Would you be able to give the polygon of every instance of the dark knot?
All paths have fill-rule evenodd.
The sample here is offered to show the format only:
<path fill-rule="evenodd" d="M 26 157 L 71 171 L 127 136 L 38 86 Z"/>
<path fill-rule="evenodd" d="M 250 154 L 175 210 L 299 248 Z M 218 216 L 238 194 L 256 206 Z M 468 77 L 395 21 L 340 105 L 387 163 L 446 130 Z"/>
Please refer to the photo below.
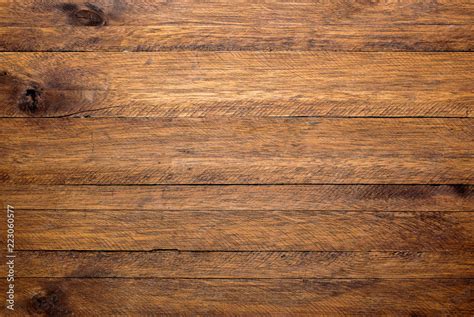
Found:
<path fill-rule="evenodd" d="M 41 89 L 37 87 L 31 87 L 27 89 L 26 89 L 25 93 L 21 97 L 19 103 L 19 109 L 26 113 L 33 114 L 37 112 L 39 110 L 41 101 L 42 101 L 41 97 L 42 93 Z"/>
<path fill-rule="evenodd" d="M 70 25 L 91 26 L 103 26 L 107 24 L 106 16 L 103 10 L 99 7 L 90 3 L 86 3 L 85 7 L 81 7 L 76 4 L 70 4 L 66 3 L 59 6 L 59 9 L 68 14 L 70 21 Z"/>
<path fill-rule="evenodd" d="M 84 9 L 74 12 L 74 19 L 77 23 L 77 24 L 85 26 L 101 26 L 105 25 L 105 19 L 101 13 L 95 11 Z"/>
<path fill-rule="evenodd" d="M 71 315 L 71 311 L 67 305 L 65 301 L 65 294 L 60 290 L 50 290 L 45 293 L 36 295 L 31 298 L 30 303 L 30 309 L 32 313 L 41 314 L 45 314 L 48 316 L 66 316 Z"/>

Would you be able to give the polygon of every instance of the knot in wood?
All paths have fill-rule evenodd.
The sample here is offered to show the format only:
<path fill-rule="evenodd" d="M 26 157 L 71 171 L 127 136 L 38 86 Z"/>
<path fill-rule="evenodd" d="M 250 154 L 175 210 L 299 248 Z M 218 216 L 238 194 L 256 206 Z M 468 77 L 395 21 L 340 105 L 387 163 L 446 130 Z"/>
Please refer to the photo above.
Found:
<path fill-rule="evenodd" d="M 73 15 L 75 21 L 78 25 L 89 26 L 102 26 L 106 24 L 106 20 L 104 16 L 99 12 L 92 10 L 84 9 L 80 9 L 82 10 L 75 11 Z"/>
<path fill-rule="evenodd" d="M 42 99 L 41 97 L 42 93 L 41 89 L 35 86 L 36 87 L 31 87 L 27 89 L 21 97 L 19 103 L 19 108 L 24 112 L 32 114 L 36 113 L 39 109 L 42 103 Z"/>
<path fill-rule="evenodd" d="M 32 297 L 30 301 L 30 308 L 32 313 L 41 314 L 45 314 L 49 316 L 66 316 L 71 314 L 71 312 L 64 300 L 64 293 L 60 290 L 54 290 L 52 291 L 47 291 L 46 293 L 38 294 Z"/>

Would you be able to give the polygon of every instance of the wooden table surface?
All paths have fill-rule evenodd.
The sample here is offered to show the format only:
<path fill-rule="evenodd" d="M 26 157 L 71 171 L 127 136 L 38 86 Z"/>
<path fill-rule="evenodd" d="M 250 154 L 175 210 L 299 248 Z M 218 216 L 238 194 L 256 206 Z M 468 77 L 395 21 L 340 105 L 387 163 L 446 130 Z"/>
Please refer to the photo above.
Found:
<path fill-rule="evenodd" d="M 470 0 L 309 1 L 233 1 L 65 0 L 0 0 L 0 200 L 2 204 L 1 233 L 2 315 L 32 316 L 273 315 L 457 315 L 474 316 L 474 2 Z M 15 207 L 15 311 L 5 309 L 7 284 L 6 205 Z"/>

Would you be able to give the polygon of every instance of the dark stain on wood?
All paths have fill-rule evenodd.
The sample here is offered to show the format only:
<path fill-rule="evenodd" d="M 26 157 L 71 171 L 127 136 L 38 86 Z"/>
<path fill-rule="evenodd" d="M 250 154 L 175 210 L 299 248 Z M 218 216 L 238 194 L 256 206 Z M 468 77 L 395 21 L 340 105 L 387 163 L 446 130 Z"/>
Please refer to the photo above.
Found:
<path fill-rule="evenodd" d="M 66 3 L 59 6 L 62 11 L 68 14 L 70 24 L 78 26 L 96 26 L 94 27 L 105 26 L 107 23 L 107 16 L 101 8 L 96 5 L 90 3 L 86 3 L 85 7 L 81 8 L 75 4 Z"/>
<path fill-rule="evenodd" d="M 43 117 L 68 115 L 72 116 L 87 115 L 83 109 L 84 105 L 88 105 L 88 111 L 93 110 L 93 105 L 97 105 L 107 94 L 107 87 L 88 87 L 84 84 L 99 76 L 99 72 L 94 73 L 93 70 L 76 67 L 58 68 L 54 62 L 39 73 L 37 69 L 31 72 L 13 69 L 0 70 L 0 107 L 3 112 L 3 116 L 8 116 L 13 113 L 23 117 Z"/>
<path fill-rule="evenodd" d="M 8 173 L 2 173 L 4 172 L 0 173 L 0 182 L 4 182 L 8 181 L 10 177 Z"/>
<path fill-rule="evenodd" d="M 59 6 L 59 7 L 62 11 L 67 12 L 74 12 L 78 10 L 79 9 L 77 5 L 78 4 L 70 3 L 64 3 Z"/>
<path fill-rule="evenodd" d="M 471 187 L 464 184 L 456 184 L 451 186 L 456 194 L 461 197 L 466 198 L 472 196 L 474 191 L 471 188 Z"/>
<path fill-rule="evenodd" d="M 0 88 L 8 94 L 10 98 L 8 98 L 12 105 L 16 104 L 21 112 L 30 116 L 38 115 L 44 113 L 46 109 L 46 105 L 44 91 L 43 87 L 37 82 L 15 76 L 7 71 L 2 71 L 0 74 Z"/>
<path fill-rule="evenodd" d="M 80 276 L 84 277 L 93 276 L 113 276 L 114 273 L 111 267 L 105 266 L 100 266 L 100 262 L 107 258 L 108 255 L 106 251 L 105 253 L 98 253 L 94 263 L 80 265 L 67 276 L 69 277 L 75 277 Z M 117 259 L 116 263 L 119 265 L 125 260 L 123 259 Z"/>
<path fill-rule="evenodd" d="M 69 316 L 73 314 L 67 302 L 66 294 L 61 288 L 56 285 L 48 285 L 41 291 L 32 297 L 29 303 L 28 307 L 28 311 L 33 314 L 38 314 L 46 316 Z"/>
<path fill-rule="evenodd" d="M 385 200 L 398 198 L 409 199 L 424 199 L 432 195 L 431 194 L 427 187 L 412 186 L 408 186 L 390 187 L 388 186 L 384 187 L 380 186 L 382 187 L 377 187 L 374 191 L 374 187 L 370 187 L 364 188 L 365 190 L 361 191 L 360 194 L 361 198 L 372 199 L 378 199 Z"/>
<path fill-rule="evenodd" d="M 19 103 L 19 107 L 22 111 L 27 113 L 34 114 L 39 110 L 43 102 L 42 101 L 42 90 L 37 86 L 33 86 L 31 87 L 26 89 L 24 95 L 20 97 Z"/>

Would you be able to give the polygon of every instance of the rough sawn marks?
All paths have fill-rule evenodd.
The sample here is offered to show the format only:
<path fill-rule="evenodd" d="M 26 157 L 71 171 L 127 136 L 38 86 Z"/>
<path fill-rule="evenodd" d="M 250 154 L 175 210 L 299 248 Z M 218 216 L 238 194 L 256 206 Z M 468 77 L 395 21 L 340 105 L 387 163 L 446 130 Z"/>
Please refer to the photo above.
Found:
<path fill-rule="evenodd" d="M 361 315 L 442 316 L 474 316 L 473 293 L 474 263 L 474 121 L 474 2 L 470 0 L 336 0 L 257 1 L 131 0 L 0 0 L 0 204 L 15 206 L 15 316 L 222 315 L 346 316 Z M 0 265 L 0 289 L 6 290 L 7 265 Z M 7 222 L 2 212 L 0 228 L 4 234 Z M 7 235 L 0 234 L 2 247 Z"/>
<path fill-rule="evenodd" d="M 1 0 L 0 5 L 0 50 L 7 51 L 244 51 L 285 51 L 289 50 L 356 51 L 473 51 L 473 26 L 474 6 L 470 0 L 419 1 L 412 0 L 396 1 L 256 1 L 246 0 L 234 2 L 220 1 L 190 1 L 98 0 L 92 2 L 74 1 L 15 1 Z"/>
<path fill-rule="evenodd" d="M 473 55 L 466 53 L 374 53 L 316 52 L 171 52 L 159 53 L 0 53 L 0 117 L 50 117 L 67 116 L 122 117 L 253 117 L 284 116 L 362 117 L 366 116 L 399 117 L 472 117 L 474 104 L 472 67 L 474 63 Z"/>

